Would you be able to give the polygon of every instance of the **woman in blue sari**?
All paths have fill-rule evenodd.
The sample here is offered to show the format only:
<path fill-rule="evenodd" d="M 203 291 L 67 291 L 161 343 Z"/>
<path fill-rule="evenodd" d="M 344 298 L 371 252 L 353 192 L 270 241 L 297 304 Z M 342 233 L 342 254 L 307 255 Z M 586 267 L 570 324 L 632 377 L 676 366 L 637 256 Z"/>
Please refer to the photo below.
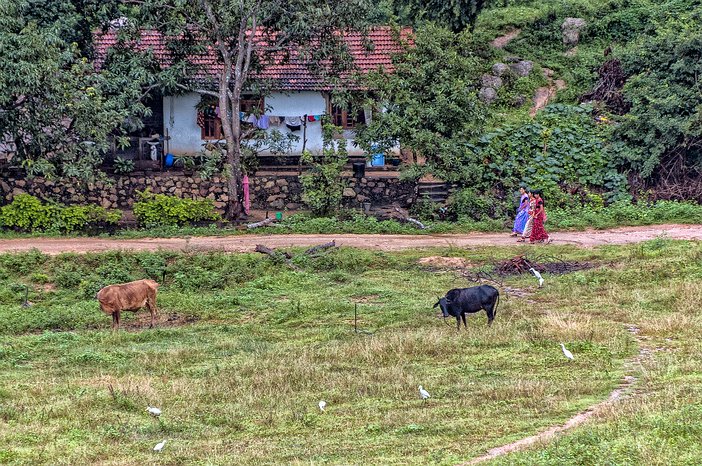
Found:
<path fill-rule="evenodd" d="M 512 236 L 517 236 L 523 234 L 525 226 L 529 217 L 529 199 L 528 190 L 524 187 L 520 187 L 520 203 L 515 220 L 512 233 Z"/>

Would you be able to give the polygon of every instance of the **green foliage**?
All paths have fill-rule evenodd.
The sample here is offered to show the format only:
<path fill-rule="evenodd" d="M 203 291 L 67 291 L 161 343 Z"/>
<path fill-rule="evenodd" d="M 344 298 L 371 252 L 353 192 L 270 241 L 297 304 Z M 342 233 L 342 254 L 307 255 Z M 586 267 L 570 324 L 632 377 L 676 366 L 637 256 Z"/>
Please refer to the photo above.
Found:
<path fill-rule="evenodd" d="M 609 125 L 597 123 L 592 117 L 590 108 L 586 106 L 571 106 L 555 104 L 549 106 L 537 115 L 536 121 L 504 126 L 484 135 L 475 146 L 471 147 L 467 155 L 469 163 L 478 168 L 469 175 L 468 184 L 484 189 L 496 189 L 507 192 L 524 182 L 533 189 L 542 189 L 549 205 L 563 205 L 573 200 L 565 193 L 592 188 L 607 189 L 612 197 L 626 188 L 624 177 L 619 174 L 604 148 L 610 131 Z"/>
<path fill-rule="evenodd" d="M 477 43 L 469 32 L 455 34 L 448 30 L 432 25 L 417 29 L 412 46 L 406 44 L 404 51 L 393 58 L 394 70 L 392 74 L 372 73 L 368 74 L 368 87 L 374 90 L 374 99 L 383 103 L 386 109 L 373 115 L 373 120 L 357 134 L 356 142 L 369 153 L 375 152 L 374 146 L 387 151 L 401 141 L 403 147 L 423 156 L 430 164 L 443 167 L 448 171 L 455 169 L 471 170 L 461 166 L 465 143 L 479 135 L 486 117 L 486 109 L 477 98 L 480 75 L 487 65 L 478 54 L 486 47 Z"/>
<path fill-rule="evenodd" d="M 0 226 L 18 231 L 30 232 L 39 231 L 70 233 L 81 231 L 92 232 L 110 226 L 115 226 L 121 218 L 121 212 L 104 209 L 103 207 L 94 205 L 78 206 L 64 206 L 60 204 L 52 203 L 43 204 L 38 198 L 27 194 L 20 194 L 15 196 L 12 203 L 0 208 Z"/>
<path fill-rule="evenodd" d="M 418 198 L 414 204 L 412 205 L 411 212 L 413 216 L 422 220 L 435 220 L 439 213 L 440 205 L 432 200 L 429 196 L 423 196 L 425 197 Z"/>
<path fill-rule="evenodd" d="M 488 192 L 483 193 L 479 193 L 473 188 L 463 188 L 452 194 L 448 200 L 448 209 L 451 216 L 456 219 L 486 220 L 490 218 L 505 218 L 506 214 L 505 209 L 502 202 Z"/>
<path fill-rule="evenodd" d="M 311 153 L 307 152 L 302 155 L 302 162 L 310 165 L 310 169 L 300 177 L 303 192 L 302 199 L 315 215 L 325 215 L 336 211 L 340 206 L 345 185 L 341 175 L 344 166 L 348 160 L 348 156 L 345 139 L 335 140 L 333 136 L 340 129 L 324 121 L 323 126 L 323 148 L 321 157 L 314 158 Z"/>
<path fill-rule="evenodd" d="M 81 45 L 73 41 L 67 25 L 72 23 L 89 28 L 88 24 L 77 19 L 82 14 L 93 15 L 96 1 L 86 0 L 85 5 L 92 5 L 85 11 L 67 5 L 69 1 L 52 0 L 50 6 L 55 7 L 60 3 L 73 13 L 65 17 L 60 13 L 49 10 L 38 12 L 45 5 L 37 6 L 30 0 L 0 2 L 0 115 L 0 138 L 11 143 L 9 151 L 13 154 L 13 162 L 25 169 L 27 176 L 94 178 L 109 146 L 112 134 L 122 134 L 128 121 L 137 121 L 149 111 L 140 101 L 144 79 L 138 75 L 114 74 L 106 70 L 98 71 L 80 49 L 90 47 L 84 39 Z"/>
<path fill-rule="evenodd" d="M 426 20 L 433 21 L 452 30 L 454 32 L 460 32 L 467 28 L 472 29 L 479 14 L 489 1 L 487 0 L 404 0 L 406 1 L 395 1 L 395 8 L 400 16 L 411 20 L 416 25 Z"/>
<path fill-rule="evenodd" d="M 702 61 L 702 16 L 702 8 L 698 8 L 660 27 L 655 35 L 641 37 L 624 50 L 621 58 L 625 71 L 629 77 L 624 88 L 624 96 L 632 105 L 629 113 L 622 121 L 615 133 L 618 144 L 615 153 L 623 166 L 632 170 L 645 179 L 649 178 L 655 180 L 672 175 L 672 180 L 683 180 L 688 176 L 697 178 L 702 167 L 702 118 L 699 111 L 702 104 L 698 78 Z M 697 187 L 690 195 L 700 197 Z"/>
<path fill-rule="evenodd" d="M 121 157 L 117 157 L 114 162 L 114 171 L 119 174 L 126 174 L 134 171 L 135 165 L 134 161 L 130 159 L 125 159 Z"/>
<path fill-rule="evenodd" d="M 148 190 L 142 191 L 137 191 L 138 200 L 134 203 L 133 212 L 139 224 L 148 227 L 157 226 L 180 225 L 216 221 L 221 219 L 220 215 L 216 212 L 213 201 L 209 199 L 196 200 L 179 198 L 162 194 L 155 194 Z"/>

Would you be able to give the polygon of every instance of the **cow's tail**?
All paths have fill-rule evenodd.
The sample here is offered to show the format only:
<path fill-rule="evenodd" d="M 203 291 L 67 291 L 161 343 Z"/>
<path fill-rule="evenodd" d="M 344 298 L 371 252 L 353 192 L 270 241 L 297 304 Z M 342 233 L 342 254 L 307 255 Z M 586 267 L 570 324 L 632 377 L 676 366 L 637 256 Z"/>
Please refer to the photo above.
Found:
<path fill-rule="evenodd" d="M 496 317 L 498 305 L 500 300 L 500 295 L 498 290 L 498 292 L 497 297 L 493 311 L 493 318 Z"/>

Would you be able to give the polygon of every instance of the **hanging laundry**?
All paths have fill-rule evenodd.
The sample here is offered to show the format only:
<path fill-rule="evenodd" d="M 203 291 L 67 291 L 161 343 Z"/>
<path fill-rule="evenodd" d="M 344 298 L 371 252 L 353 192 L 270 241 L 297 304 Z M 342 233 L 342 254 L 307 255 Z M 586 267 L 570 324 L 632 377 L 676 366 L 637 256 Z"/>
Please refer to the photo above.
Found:
<path fill-rule="evenodd" d="M 262 115 L 258 118 L 257 127 L 260 129 L 266 130 L 269 128 L 270 122 L 270 117 L 267 115 Z"/>
<path fill-rule="evenodd" d="M 220 107 L 218 106 L 216 106 L 215 111 L 216 117 L 218 118 L 222 117 L 220 115 Z"/>
<path fill-rule="evenodd" d="M 285 119 L 285 123 L 288 128 L 292 131 L 299 131 L 302 125 L 301 118 L 298 116 L 286 116 Z"/>
<path fill-rule="evenodd" d="M 244 112 L 239 112 L 239 117 L 240 121 L 244 121 L 245 120 L 244 117 L 245 117 Z"/>
<path fill-rule="evenodd" d="M 308 114 L 307 119 L 309 122 L 313 122 L 316 121 L 314 115 L 309 115 Z"/>
<path fill-rule="evenodd" d="M 249 114 L 246 118 L 246 122 L 251 124 L 255 126 L 257 125 L 258 121 L 257 117 L 253 114 Z"/>
<path fill-rule="evenodd" d="M 269 124 L 273 126 L 280 126 L 282 119 L 280 116 L 269 116 Z"/>

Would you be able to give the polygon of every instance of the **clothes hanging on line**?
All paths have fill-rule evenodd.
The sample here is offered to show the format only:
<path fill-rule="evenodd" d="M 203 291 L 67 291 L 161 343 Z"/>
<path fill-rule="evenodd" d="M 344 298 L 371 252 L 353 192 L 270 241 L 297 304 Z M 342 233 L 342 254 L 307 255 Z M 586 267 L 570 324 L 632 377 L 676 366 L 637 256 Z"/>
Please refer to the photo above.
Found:
<path fill-rule="evenodd" d="M 292 131 L 299 131 L 302 125 L 301 119 L 300 116 L 286 116 L 285 119 L 285 123 L 288 128 Z"/>
<path fill-rule="evenodd" d="M 270 117 L 267 115 L 262 115 L 258 118 L 257 127 L 260 129 L 266 130 L 269 128 L 270 124 Z"/>
<path fill-rule="evenodd" d="M 269 124 L 273 126 L 280 126 L 282 119 L 280 116 L 269 116 Z"/>

